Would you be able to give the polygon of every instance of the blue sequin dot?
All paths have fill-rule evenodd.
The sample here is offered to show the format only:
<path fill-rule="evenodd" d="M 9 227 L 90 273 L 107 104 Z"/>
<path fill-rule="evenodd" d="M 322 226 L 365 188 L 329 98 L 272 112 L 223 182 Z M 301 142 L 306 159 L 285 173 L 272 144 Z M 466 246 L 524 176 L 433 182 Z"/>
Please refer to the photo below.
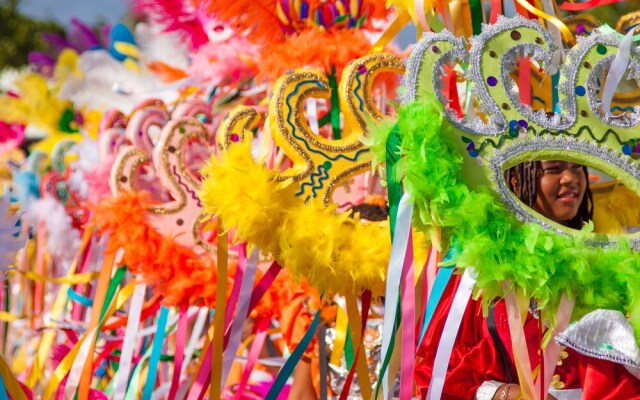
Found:
<path fill-rule="evenodd" d="M 493 77 L 494 76 L 490 76 L 487 78 L 487 82 L 489 86 L 496 86 L 498 82 L 497 78 Z"/>
<path fill-rule="evenodd" d="M 579 96 L 584 96 L 586 93 L 586 89 L 582 86 L 577 86 L 575 90 L 575 94 Z"/>
<path fill-rule="evenodd" d="M 622 152 L 626 155 L 631 155 L 633 150 L 631 146 L 628 144 L 624 144 L 622 147 Z"/>

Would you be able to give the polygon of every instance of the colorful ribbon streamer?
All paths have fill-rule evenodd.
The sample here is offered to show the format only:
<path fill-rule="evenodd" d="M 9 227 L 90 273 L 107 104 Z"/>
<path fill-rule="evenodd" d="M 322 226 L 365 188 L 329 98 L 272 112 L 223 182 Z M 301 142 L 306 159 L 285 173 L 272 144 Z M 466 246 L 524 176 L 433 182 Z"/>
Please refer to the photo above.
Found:
<path fill-rule="evenodd" d="M 114 387 L 113 400 L 123 400 L 126 394 L 126 390 L 131 369 L 133 357 L 140 325 L 140 321 L 146 288 L 146 284 L 142 283 L 137 283 L 134 290 L 123 342 L 123 346 L 118 370 L 114 378 Z M 142 282 L 140 278 L 137 282 Z"/>
<path fill-rule="evenodd" d="M 436 400 L 441 398 L 450 358 L 452 351 L 460 326 L 464 312 L 470 299 L 477 276 L 475 272 L 471 269 L 465 269 L 465 270 L 453 300 L 452 306 L 447 317 L 441 338 L 436 353 L 431 380 L 426 398 L 429 400 Z"/>
<path fill-rule="evenodd" d="M 395 321 L 398 310 L 399 293 L 402 269 L 409 244 L 411 225 L 411 220 L 413 212 L 413 203 L 409 194 L 405 193 L 402 197 L 399 204 L 395 231 L 387 274 L 387 281 L 385 293 L 386 305 L 383 321 L 383 340 L 381 353 L 384 360 L 390 348 L 391 339 L 395 332 Z M 385 400 L 387 400 L 389 391 L 387 379 L 387 371 L 381 371 L 380 377 L 383 385 L 383 395 Z"/>
<path fill-rule="evenodd" d="M 613 4 L 624 1 L 625 0 L 589 0 L 591 1 L 579 2 L 581 3 L 575 2 L 567 1 L 561 4 L 559 7 L 564 10 L 569 11 L 584 11 L 593 8 L 601 6 Z"/>
<path fill-rule="evenodd" d="M 142 400 L 150 400 L 156 381 L 159 360 L 164 341 L 169 311 L 169 309 L 163 306 L 160 310 L 160 314 L 158 318 L 156 333 L 153 342 L 152 351 L 150 356 L 146 382 L 142 394 Z"/>
<path fill-rule="evenodd" d="M 309 345 L 318 327 L 320 316 L 320 309 L 315 314 L 315 315 L 309 328 L 293 352 L 289 357 L 280 371 L 265 398 L 265 400 L 276 400 L 282 389 L 293 372 L 293 371 Z"/>

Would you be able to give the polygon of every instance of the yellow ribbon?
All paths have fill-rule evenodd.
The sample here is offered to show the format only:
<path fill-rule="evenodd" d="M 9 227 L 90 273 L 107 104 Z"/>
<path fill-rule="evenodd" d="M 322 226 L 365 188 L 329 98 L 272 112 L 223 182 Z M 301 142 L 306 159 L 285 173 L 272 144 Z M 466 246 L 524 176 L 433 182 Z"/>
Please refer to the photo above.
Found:
<path fill-rule="evenodd" d="M 49 355 L 55 337 L 57 332 L 54 330 L 47 330 L 42 336 L 38 349 L 38 354 L 28 379 L 27 384 L 32 389 L 38 380 L 43 379 L 44 375 L 42 370 Z M 50 315 L 52 320 L 59 320 L 65 307 L 67 298 L 67 291 L 70 285 L 66 283 L 63 283 L 53 304 Z M 91 237 L 93 230 L 93 219 L 85 230 L 77 253 L 67 273 L 67 277 L 74 276 L 79 260 L 85 249 Z"/>
<path fill-rule="evenodd" d="M 20 319 L 25 319 L 29 317 L 24 315 L 20 316 L 8 312 L 2 311 L 0 311 L 0 321 L 5 322 L 13 322 Z"/>
<path fill-rule="evenodd" d="M 10 269 L 9 272 L 13 272 L 18 273 L 22 275 L 28 279 L 34 281 L 54 283 L 71 285 L 87 283 L 93 280 L 98 277 L 98 272 L 90 272 L 80 273 L 72 275 L 68 275 L 64 277 L 50 277 L 46 276 L 30 271 L 24 271 L 16 269 Z"/>
<path fill-rule="evenodd" d="M 228 256 L 228 232 L 219 233 L 217 240 L 217 256 L 218 270 L 216 300 L 216 306 L 214 316 L 214 332 L 212 348 L 212 362 L 210 392 L 210 399 L 214 400 L 220 399 L 221 389 L 222 359 L 223 353 L 224 324 L 225 322 L 227 278 Z M 221 228 L 221 222 L 219 227 Z"/>
<path fill-rule="evenodd" d="M 518 4 L 532 14 L 547 21 L 555 26 L 561 33 L 563 37 L 571 46 L 575 45 L 575 39 L 572 33 L 568 27 L 559 19 L 555 17 L 545 13 L 534 7 L 525 0 L 515 0 Z"/>
<path fill-rule="evenodd" d="M 345 312 L 339 304 L 337 307 L 337 314 L 335 330 L 335 334 L 334 345 L 331 353 L 330 360 L 330 364 L 337 366 L 341 366 L 341 361 L 345 346 L 347 333 L 348 322 L 348 318 Z"/>
<path fill-rule="evenodd" d="M 407 10 L 402 10 L 395 18 L 392 22 L 374 44 L 371 49 L 369 53 L 376 53 L 384 51 L 384 49 L 406 24 L 411 21 L 411 17 Z"/>
<path fill-rule="evenodd" d="M 0 375 L 10 398 L 14 400 L 27 400 L 27 397 L 22 388 L 13 374 L 10 369 L 5 360 L 0 355 Z"/>

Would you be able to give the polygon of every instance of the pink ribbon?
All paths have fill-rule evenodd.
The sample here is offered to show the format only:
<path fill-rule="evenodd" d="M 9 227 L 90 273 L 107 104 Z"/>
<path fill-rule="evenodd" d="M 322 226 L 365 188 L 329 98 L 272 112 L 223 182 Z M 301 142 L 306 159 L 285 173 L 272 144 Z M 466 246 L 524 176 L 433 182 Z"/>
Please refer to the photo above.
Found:
<path fill-rule="evenodd" d="M 235 394 L 234 400 L 238 400 L 240 399 L 254 367 L 266 340 L 267 334 L 267 330 L 269 326 L 270 320 L 266 318 L 259 321 L 257 331 L 248 355 L 246 364 Z"/>
<path fill-rule="evenodd" d="M 176 335 L 174 366 L 172 380 L 168 398 L 171 399 L 175 399 L 177 391 L 179 387 L 180 379 L 184 357 L 184 352 L 187 334 L 188 326 L 187 306 L 185 305 L 181 307 Z"/>
<path fill-rule="evenodd" d="M 521 310 L 516 295 L 515 290 L 511 288 L 510 282 L 506 281 L 503 284 L 504 296 L 507 312 L 509 329 L 512 342 L 512 347 L 519 379 L 521 390 L 524 397 L 529 400 L 537 399 L 538 392 L 535 391 L 532 374 L 531 365 L 527 344 L 523 328 L 523 323 L 521 315 Z"/>
<path fill-rule="evenodd" d="M 87 247 L 82 256 L 83 257 L 81 267 L 78 273 L 87 272 L 91 259 L 93 246 L 91 245 L 93 241 L 90 241 Z M 82 313 L 85 308 L 80 304 L 74 302 L 72 306 L 72 319 L 75 321 L 82 321 Z M 77 293 L 81 293 L 80 290 L 85 284 L 78 284 L 75 286 L 75 290 Z"/>
<path fill-rule="evenodd" d="M 243 278 L 246 261 L 246 243 L 244 243 L 239 246 L 237 268 L 232 289 L 227 305 L 225 323 L 225 330 L 227 330 L 232 322 L 233 312 L 237 303 Z"/>
<path fill-rule="evenodd" d="M 425 17 L 424 0 L 414 0 L 414 7 L 417 19 L 423 31 L 428 32 L 430 29 Z M 431 12 L 431 10 L 428 11 Z"/>
<path fill-rule="evenodd" d="M 187 397 L 187 400 L 201 400 L 206 392 L 206 390 L 210 383 L 212 350 L 212 346 L 209 345 L 202 362 L 201 367 L 197 374 L 196 379 Z M 263 277 L 254 290 L 252 294 L 249 306 L 249 313 L 253 310 L 266 291 L 271 285 L 282 268 L 278 263 L 274 261 L 267 272 Z M 229 336 L 225 335 L 224 347 L 227 344 Z"/>
<path fill-rule="evenodd" d="M 249 315 L 248 310 L 260 252 L 257 247 L 252 250 L 249 260 L 246 263 L 246 246 L 241 252 L 242 256 L 238 263 L 242 265 L 244 275 L 239 293 L 240 298 L 238 304 L 234 320 L 230 327 L 227 327 L 228 340 L 224 350 L 222 367 L 221 384 L 224 387 L 229 372 L 235 358 L 236 352 L 241 340 L 245 321 Z"/>
<path fill-rule="evenodd" d="M 576 300 L 569 300 L 565 293 L 563 294 L 559 304 L 556 316 L 556 323 L 551 334 L 550 341 L 543 353 L 543 369 L 544 375 L 541 374 L 544 380 L 537 379 L 535 383 L 535 392 L 540 394 L 542 399 L 546 399 L 552 375 L 554 374 L 558 359 L 561 349 L 554 339 L 558 334 L 566 329 L 569 323 L 574 306 Z"/>
<path fill-rule="evenodd" d="M 409 231 L 409 239 L 402 271 L 402 280 L 403 284 L 401 297 L 402 317 L 402 344 L 401 359 L 400 382 L 400 400 L 411 399 L 414 379 L 413 373 L 415 354 L 415 276 L 413 261 L 414 256 L 413 251 L 412 231 Z"/>

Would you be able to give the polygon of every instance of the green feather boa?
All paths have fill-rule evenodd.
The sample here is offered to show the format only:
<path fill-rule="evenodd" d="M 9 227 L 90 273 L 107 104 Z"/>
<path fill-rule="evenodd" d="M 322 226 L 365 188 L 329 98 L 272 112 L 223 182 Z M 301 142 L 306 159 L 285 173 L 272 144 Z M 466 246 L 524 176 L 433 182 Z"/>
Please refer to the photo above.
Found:
<path fill-rule="evenodd" d="M 395 168 L 398 180 L 402 179 L 405 191 L 411 194 L 415 203 L 414 225 L 427 230 L 437 225 L 442 229 L 443 237 L 455 236 L 461 250 L 451 262 L 460 269 L 474 268 L 478 275 L 475 291 L 475 297 L 482 295 L 484 303 L 503 296 L 502 281 L 509 280 L 517 290 L 527 296 L 538 299 L 544 318 L 552 322 L 563 292 L 576 301 L 572 319 L 576 320 L 594 309 L 608 309 L 619 310 L 629 317 L 636 333 L 636 338 L 640 343 L 640 256 L 623 243 L 614 248 L 597 248 L 586 245 L 582 236 L 566 237 L 547 230 L 538 225 L 521 223 L 489 189 L 470 190 L 462 178 L 462 157 L 458 154 L 450 136 L 441 133 L 442 129 L 455 129 L 443 123 L 442 109 L 437 99 L 427 102 L 418 102 L 400 107 L 397 122 L 401 138 L 400 152 L 402 157 Z M 373 143 L 374 165 L 382 163 L 385 157 L 383 144 L 390 133 L 389 125 L 374 128 L 368 142 Z"/>

